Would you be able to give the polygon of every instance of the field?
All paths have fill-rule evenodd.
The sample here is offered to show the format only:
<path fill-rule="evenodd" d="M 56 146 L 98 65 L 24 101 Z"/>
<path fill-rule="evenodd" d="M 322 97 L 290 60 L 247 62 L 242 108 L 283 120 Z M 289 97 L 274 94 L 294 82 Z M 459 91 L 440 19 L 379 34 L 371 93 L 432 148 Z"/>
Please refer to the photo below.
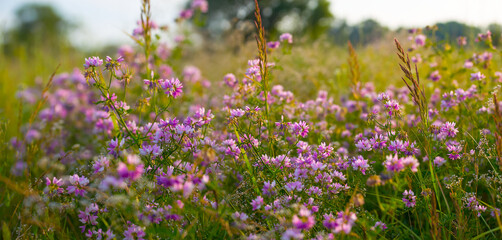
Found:
<path fill-rule="evenodd" d="M 477 36 L 457 39 L 454 43 L 436 40 L 433 27 L 390 33 L 382 40 L 366 46 L 336 46 L 323 37 L 312 41 L 285 32 L 271 38 L 262 26 L 262 19 L 257 2 L 255 40 L 237 41 L 240 33 L 200 47 L 192 42 L 190 29 L 183 29 L 191 14 L 177 21 L 184 38 L 162 39 L 162 31 L 151 17 L 149 1 L 144 0 L 140 19 L 131 34 L 136 46 L 122 46 L 111 56 L 89 54 L 62 48 L 57 56 L 39 48 L 34 55 L 16 51 L 15 56 L 0 53 L 0 223 L 2 239 L 474 239 L 501 239 L 502 171 L 502 105 L 500 87 L 502 80 L 502 52 L 493 45 L 491 32 L 480 32 Z M 208 9 L 192 4 L 189 10 L 202 14 Z"/>

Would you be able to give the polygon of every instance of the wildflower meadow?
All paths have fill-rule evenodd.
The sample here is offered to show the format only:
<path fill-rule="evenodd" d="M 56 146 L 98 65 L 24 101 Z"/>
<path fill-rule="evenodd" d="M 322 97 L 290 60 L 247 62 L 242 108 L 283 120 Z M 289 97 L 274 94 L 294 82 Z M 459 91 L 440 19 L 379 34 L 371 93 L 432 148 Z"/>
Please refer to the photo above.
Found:
<path fill-rule="evenodd" d="M 149 0 L 143 0 L 138 21 L 128 32 L 136 45 L 121 46 L 115 54 L 83 57 L 73 67 L 53 65 L 50 75 L 15 92 L 17 104 L 0 126 L 0 226 L 2 239 L 348 239 L 501 239 L 502 174 L 502 51 L 492 44 L 492 33 L 488 31 L 456 39 L 453 45 L 435 40 L 433 27 L 410 29 L 372 50 L 363 50 L 349 43 L 339 52 L 321 42 L 306 44 L 289 32 L 269 34 L 263 23 L 266 19 L 260 8 L 260 1 L 254 1 L 254 27 L 250 54 L 244 51 L 236 58 L 216 55 L 185 57 L 192 50 L 193 22 L 202 21 L 209 10 L 207 0 L 192 0 L 176 19 L 178 34 L 162 35 L 169 27 L 153 19 Z M 231 48 L 222 40 L 220 48 Z"/>

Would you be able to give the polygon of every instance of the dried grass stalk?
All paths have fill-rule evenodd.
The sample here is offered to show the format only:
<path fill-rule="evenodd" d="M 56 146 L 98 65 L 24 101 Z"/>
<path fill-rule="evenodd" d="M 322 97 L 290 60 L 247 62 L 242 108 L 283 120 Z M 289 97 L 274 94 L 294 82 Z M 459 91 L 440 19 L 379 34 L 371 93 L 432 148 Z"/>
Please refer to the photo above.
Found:
<path fill-rule="evenodd" d="M 427 100 L 423 90 L 420 86 L 420 80 L 418 70 L 416 63 L 413 70 L 410 59 L 408 54 L 406 53 L 397 39 L 394 39 L 397 50 L 397 55 L 401 61 L 399 65 L 405 76 L 401 78 L 407 86 L 409 90 L 414 102 L 419 108 L 420 113 L 422 122 L 427 123 L 428 117 L 427 104 Z M 414 69 L 415 74 L 412 73 Z"/>

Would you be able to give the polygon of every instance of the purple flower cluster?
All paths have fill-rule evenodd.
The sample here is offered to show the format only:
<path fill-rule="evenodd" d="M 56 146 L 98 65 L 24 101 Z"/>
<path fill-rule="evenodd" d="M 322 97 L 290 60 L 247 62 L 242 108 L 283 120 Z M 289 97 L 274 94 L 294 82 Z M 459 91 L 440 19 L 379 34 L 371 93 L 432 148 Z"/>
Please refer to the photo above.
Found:
<path fill-rule="evenodd" d="M 443 93 L 441 103 L 441 110 L 446 111 L 460 104 L 460 103 L 465 101 L 466 99 L 475 97 L 475 93 L 477 92 L 477 87 L 473 84 L 468 90 L 458 89 L 454 92 L 452 91 L 445 93 Z"/>
<path fill-rule="evenodd" d="M 383 164 L 388 172 L 398 172 L 402 171 L 407 167 L 409 167 L 412 172 L 417 172 L 420 164 L 417 159 L 413 156 L 410 156 L 398 158 L 397 154 L 393 155 L 388 155 L 386 158 L 385 162 L 383 162 Z"/>
<path fill-rule="evenodd" d="M 301 208 L 298 214 L 293 216 L 292 221 L 293 226 L 297 229 L 302 230 L 308 230 L 314 226 L 315 222 L 315 218 L 311 214 L 310 210 L 309 210 L 305 208 Z"/>
<path fill-rule="evenodd" d="M 309 127 L 305 121 L 301 121 L 296 123 L 291 124 L 291 127 L 290 127 L 292 134 L 297 135 L 295 136 L 300 136 L 304 138 L 307 137 L 308 132 L 309 128 Z"/>
<path fill-rule="evenodd" d="M 125 232 L 123 233 L 124 237 L 123 239 L 126 240 L 144 240 L 146 235 L 144 229 L 141 227 L 134 224 L 130 224 Z"/>
<path fill-rule="evenodd" d="M 448 151 L 449 152 L 448 157 L 452 160 L 456 160 L 460 159 L 461 156 L 462 158 L 462 151 L 463 149 L 459 142 L 453 141 L 448 141 L 446 144 L 446 148 Z"/>
<path fill-rule="evenodd" d="M 336 217 L 331 214 L 325 214 L 324 217 L 323 225 L 328 229 L 332 230 L 335 234 L 342 233 L 348 234 L 351 232 L 352 228 L 354 225 L 357 218 L 356 214 L 352 212 L 345 212 L 341 211 L 339 212 L 338 212 Z"/>
<path fill-rule="evenodd" d="M 403 192 L 403 196 L 402 200 L 405 204 L 406 207 L 410 208 L 415 207 L 416 203 L 416 196 L 415 196 L 413 191 L 411 190 L 406 190 Z"/>
<path fill-rule="evenodd" d="M 76 174 L 72 176 L 71 175 L 69 181 L 71 185 L 67 187 L 67 191 L 69 194 L 73 194 L 72 193 L 76 196 L 80 196 L 84 197 L 84 196 L 87 192 L 85 189 L 85 188 L 89 183 L 89 179 L 83 176 L 81 177 Z"/>
<path fill-rule="evenodd" d="M 284 33 L 282 34 L 281 34 L 279 38 L 281 42 L 282 42 L 286 41 L 287 43 L 292 44 L 293 42 L 293 36 L 289 33 Z"/>
<path fill-rule="evenodd" d="M 53 177 L 52 182 L 47 176 L 46 179 L 46 184 L 47 188 L 45 190 L 44 188 L 44 193 L 51 196 L 63 194 L 64 193 L 64 189 L 61 186 L 63 185 L 63 181 L 60 179 L 55 178 L 57 177 Z"/>
<path fill-rule="evenodd" d="M 472 73 L 471 76 L 470 80 L 474 81 L 478 81 L 482 80 L 486 78 L 486 76 L 480 72 L 476 72 L 478 73 Z"/>
<path fill-rule="evenodd" d="M 88 69 L 94 67 L 98 67 L 102 65 L 103 64 L 103 60 L 98 57 L 94 56 L 95 57 L 90 57 L 85 59 L 85 64 L 83 65 L 85 69 Z"/>
<path fill-rule="evenodd" d="M 128 179 L 132 181 L 135 181 L 140 178 L 144 171 L 144 166 L 141 161 L 138 155 L 128 155 L 127 158 L 126 156 L 127 160 L 124 164 L 124 162 L 119 162 L 117 169 L 117 172 L 119 176 L 123 179 Z"/>
<path fill-rule="evenodd" d="M 390 100 L 386 102 L 385 105 L 384 105 L 388 112 L 388 115 L 391 116 L 399 114 L 400 108 L 400 104 L 393 100 Z"/>
<path fill-rule="evenodd" d="M 473 193 L 466 193 L 465 197 L 462 198 L 462 199 L 464 203 L 465 207 L 470 209 L 477 214 L 478 217 L 482 216 L 481 215 L 481 213 L 485 212 L 487 209 L 487 207 L 480 204 L 476 197 Z"/>
<path fill-rule="evenodd" d="M 165 92 L 166 95 L 170 97 L 177 98 L 182 94 L 183 85 L 181 83 L 178 78 L 173 78 L 171 79 L 166 79 L 168 80 L 161 79 L 160 78 L 159 83 L 161 87 Z"/>

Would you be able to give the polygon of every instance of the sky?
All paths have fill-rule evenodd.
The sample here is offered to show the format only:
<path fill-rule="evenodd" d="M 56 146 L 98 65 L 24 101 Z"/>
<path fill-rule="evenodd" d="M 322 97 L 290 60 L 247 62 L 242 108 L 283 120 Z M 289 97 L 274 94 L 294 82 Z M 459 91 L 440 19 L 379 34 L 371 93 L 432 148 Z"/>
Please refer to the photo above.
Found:
<path fill-rule="evenodd" d="M 502 24 L 502 0 L 422 0 L 418 1 L 404 0 L 331 0 L 331 9 L 336 18 L 344 18 L 351 24 L 357 23 L 365 19 L 372 18 L 384 25 L 395 29 L 400 26 L 413 27 L 421 27 L 443 21 L 454 20 L 477 26 L 485 26 L 491 23 L 496 22 Z"/>
<path fill-rule="evenodd" d="M 394 29 L 401 26 L 408 27 L 421 27 L 443 21 L 454 20 L 477 26 L 485 26 L 492 22 L 502 23 L 502 0 L 422 0 L 418 1 L 402 0 L 331 0 L 330 8 L 337 19 L 347 19 L 349 24 L 354 24 L 369 18 L 375 19 L 383 25 L 390 27 Z M 135 22 L 139 19 L 140 0 L 0 0 L 0 29 L 8 28 L 14 24 L 15 10 L 26 3 L 48 3 L 53 5 L 65 18 L 78 25 L 78 29 L 74 30 L 71 38 L 74 43 L 80 46 L 103 45 L 110 43 L 126 43 L 130 41 L 125 33 L 130 33 L 135 26 Z M 151 0 L 153 20 L 161 24 L 172 24 L 187 0 Z"/>

